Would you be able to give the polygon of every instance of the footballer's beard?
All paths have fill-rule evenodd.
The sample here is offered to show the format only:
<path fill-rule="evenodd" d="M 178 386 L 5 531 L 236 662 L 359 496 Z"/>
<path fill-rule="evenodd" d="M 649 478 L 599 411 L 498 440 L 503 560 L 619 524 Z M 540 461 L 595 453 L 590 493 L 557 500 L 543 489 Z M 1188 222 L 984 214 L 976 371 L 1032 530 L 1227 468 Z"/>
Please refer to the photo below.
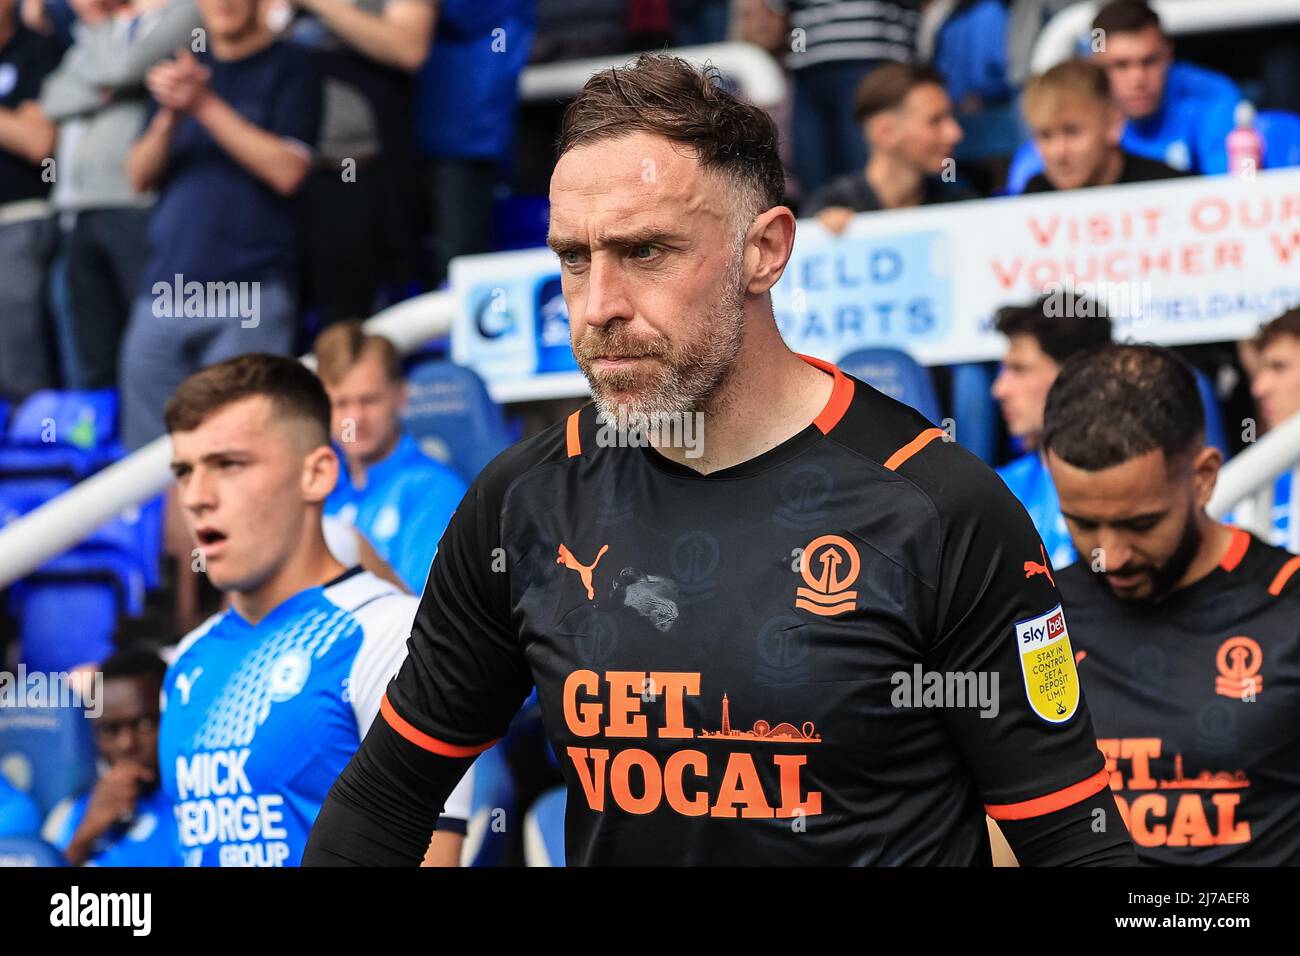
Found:
<path fill-rule="evenodd" d="M 1205 538 L 1196 519 L 1196 511 L 1193 505 L 1189 512 L 1182 536 L 1175 550 L 1163 564 L 1153 569 L 1140 569 L 1148 572 L 1151 582 L 1150 592 L 1141 598 L 1131 599 L 1138 603 L 1157 603 L 1167 597 L 1183 577 L 1194 560 Z M 1114 573 L 1128 573 L 1133 569 L 1119 569 Z"/>
<path fill-rule="evenodd" d="M 729 264 L 723 287 L 716 301 L 691 324 L 697 336 L 676 342 L 662 337 L 640 339 L 627 334 L 625 323 L 617 320 L 600 329 L 590 328 L 573 347 L 575 358 L 589 384 L 601 419 L 613 422 L 622 419 L 634 430 L 646 429 L 676 416 L 695 412 L 714 413 L 735 368 L 742 348 L 745 325 L 745 291 L 742 285 L 741 258 L 738 252 Z M 609 354 L 650 358 L 626 369 L 598 370 L 595 366 L 596 357 Z"/>

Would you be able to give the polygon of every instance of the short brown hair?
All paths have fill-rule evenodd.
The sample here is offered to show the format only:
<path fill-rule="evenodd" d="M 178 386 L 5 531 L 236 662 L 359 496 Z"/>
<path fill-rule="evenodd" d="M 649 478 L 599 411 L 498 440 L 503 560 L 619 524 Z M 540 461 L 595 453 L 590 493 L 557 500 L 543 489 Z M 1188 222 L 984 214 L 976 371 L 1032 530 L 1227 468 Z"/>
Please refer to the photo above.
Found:
<path fill-rule="evenodd" d="M 856 93 L 853 118 L 860 123 L 882 112 L 897 108 L 913 90 L 920 86 L 933 84 L 944 90 L 946 86 L 941 75 L 933 67 L 893 62 L 889 62 L 876 67 L 867 74 L 860 84 Z"/>
<path fill-rule="evenodd" d="M 310 437 L 320 445 L 328 442 L 331 416 L 329 399 L 318 377 L 296 359 L 263 353 L 248 353 L 207 367 L 191 375 L 181 383 L 165 405 L 164 422 L 169 433 L 192 431 L 218 410 L 245 398 L 263 396 L 270 400 L 277 418 L 291 418 L 306 422 L 315 433 Z"/>
<path fill-rule="evenodd" d="M 382 336 L 366 334 L 361 321 L 346 321 L 330 325 L 318 335 L 313 350 L 317 365 L 317 373 L 322 381 L 332 385 L 340 381 L 367 352 L 372 352 L 379 357 L 390 382 L 396 383 L 404 380 L 400 354 L 390 340 Z"/>
<path fill-rule="evenodd" d="M 1153 27 L 1163 31 L 1159 15 L 1143 0 L 1112 0 L 1100 8 L 1092 24 L 1092 30 L 1100 30 L 1105 34 L 1137 33 Z"/>
<path fill-rule="evenodd" d="M 564 112 L 557 150 L 558 157 L 577 147 L 637 132 L 656 134 L 692 148 L 701 167 L 722 173 L 751 195 L 758 213 L 783 203 L 786 176 L 779 154 L 779 134 L 770 116 L 764 110 L 742 101 L 722 88 L 720 71 L 711 66 L 699 70 L 680 57 L 642 53 L 630 67 L 605 69 L 592 76 Z"/>
<path fill-rule="evenodd" d="M 1097 64 L 1081 58 L 1074 58 L 1059 63 L 1040 75 L 1030 78 L 1024 86 L 1022 107 L 1026 116 L 1040 104 L 1058 104 L 1063 98 L 1080 97 L 1090 99 L 1106 107 L 1111 105 L 1111 93 L 1106 71 Z"/>
<path fill-rule="evenodd" d="M 1290 336 L 1300 339 L 1300 307 L 1288 311 L 1277 317 L 1260 327 L 1255 342 L 1256 347 L 1262 350 L 1283 336 Z"/>

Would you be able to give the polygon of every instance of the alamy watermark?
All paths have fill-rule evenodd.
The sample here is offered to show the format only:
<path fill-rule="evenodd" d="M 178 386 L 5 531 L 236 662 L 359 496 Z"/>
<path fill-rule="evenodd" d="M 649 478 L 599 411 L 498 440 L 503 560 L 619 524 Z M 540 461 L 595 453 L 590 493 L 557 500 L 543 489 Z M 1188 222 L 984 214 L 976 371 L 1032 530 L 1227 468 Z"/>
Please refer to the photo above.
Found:
<path fill-rule="evenodd" d="M 152 314 L 159 318 L 238 318 L 242 328 L 256 328 L 260 323 L 260 281 L 210 281 L 184 281 L 183 275 L 178 273 L 170 283 L 161 280 L 154 283 L 151 290 L 153 295 Z"/>
<path fill-rule="evenodd" d="M 1047 283 L 1042 290 L 1044 296 L 1043 313 L 1047 318 L 1094 318 L 1105 316 L 1114 321 L 1140 327 L 1152 311 L 1152 283 L 1138 281 L 1120 282 L 1105 280 L 1076 282 L 1073 273 L 1065 273 L 1062 282 Z"/>
<path fill-rule="evenodd" d="M 702 412 L 660 413 L 647 414 L 629 411 L 626 406 L 619 405 L 616 414 L 601 412 L 597 419 L 600 424 L 596 437 L 598 447 L 644 447 L 648 445 L 658 448 L 671 447 L 684 449 L 686 458 L 699 458 L 703 455 L 704 417 Z"/>
<path fill-rule="evenodd" d="M 924 671 L 920 663 L 915 663 L 911 671 L 897 671 L 890 678 L 894 687 L 890 700 L 895 708 L 980 708 L 980 718 L 997 718 L 1000 709 L 999 686 L 999 673 L 995 671 L 966 672 L 958 671 Z"/>
<path fill-rule="evenodd" d="M 0 708 L 58 708 L 62 707 L 83 709 L 88 717 L 97 718 L 102 715 L 103 673 L 98 671 L 57 672 L 29 671 L 20 663 L 14 673 L 0 671 Z"/>

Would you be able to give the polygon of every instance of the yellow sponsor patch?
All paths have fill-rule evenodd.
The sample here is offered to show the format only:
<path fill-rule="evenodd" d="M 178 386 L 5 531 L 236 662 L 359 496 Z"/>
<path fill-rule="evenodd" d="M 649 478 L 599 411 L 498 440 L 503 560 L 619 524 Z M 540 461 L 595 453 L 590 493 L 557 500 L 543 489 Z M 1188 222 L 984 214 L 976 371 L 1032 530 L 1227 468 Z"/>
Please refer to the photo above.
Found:
<path fill-rule="evenodd" d="M 1069 720 L 1077 709 L 1080 693 L 1076 667 L 1062 608 L 1058 606 L 1035 618 L 1016 623 L 1015 628 L 1017 648 L 1029 703 L 1039 717 L 1051 723 L 1062 723 Z"/>

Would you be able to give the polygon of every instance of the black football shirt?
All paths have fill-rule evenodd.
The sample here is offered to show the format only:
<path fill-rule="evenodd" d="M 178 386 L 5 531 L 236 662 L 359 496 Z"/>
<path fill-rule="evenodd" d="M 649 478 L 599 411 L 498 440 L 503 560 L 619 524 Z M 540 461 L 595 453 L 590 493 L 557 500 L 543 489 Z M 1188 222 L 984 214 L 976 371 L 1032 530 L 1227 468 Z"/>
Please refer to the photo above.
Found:
<path fill-rule="evenodd" d="M 622 446 L 600 427 L 594 404 L 499 456 L 473 483 L 442 537 L 409 642 L 409 656 L 381 711 L 404 739 L 443 757 L 465 757 L 491 746 L 533 686 L 567 785 L 566 853 L 569 864 L 976 864 L 990 859 L 985 814 L 1007 821 L 1033 818 L 1099 795 L 1108 781 L 1076 675 L 1070 638 L 1050 566 L 1028 516 L 994 473 L 919 414 L 826 363 L 803 357 L 835 378 L 831 399 L 809 427 L 750 461 L 703 476 L 647 447 Z"/>
<path fill-rule="evenodd" d="M 1141 859 L 1150 863 L 1184 865 L 1224 864 L 1297 865 L 1300 854 L 1300 558 L 1236 529 L 1228 553 L 1210 575 L 1155 604 L 1122 602 L 1080 561 L 1058 573 L 1078 665 L 1115 795 Z"/>

